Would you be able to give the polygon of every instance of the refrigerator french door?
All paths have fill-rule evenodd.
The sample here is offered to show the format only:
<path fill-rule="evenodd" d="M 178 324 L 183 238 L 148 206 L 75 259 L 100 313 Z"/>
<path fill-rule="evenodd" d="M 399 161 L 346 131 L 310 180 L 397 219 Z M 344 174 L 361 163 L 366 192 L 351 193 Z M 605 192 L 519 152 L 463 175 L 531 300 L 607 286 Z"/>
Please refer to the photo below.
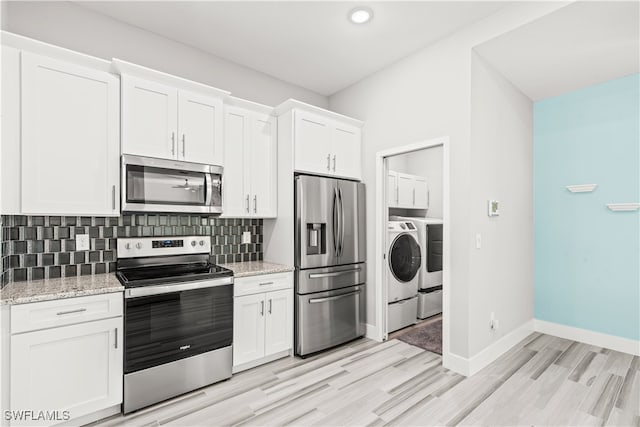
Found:
<path fill-rule="evenodd" d="M 296 245 L 295 261 L 296 267 L 295 342 L 296 354 L 303 356 L 336 346 L 364 335 L 365 331 L 365 187 L 363 183 L 322 177 L 299 175 L 295 179 L 296 217 L 295 239 Z"/>

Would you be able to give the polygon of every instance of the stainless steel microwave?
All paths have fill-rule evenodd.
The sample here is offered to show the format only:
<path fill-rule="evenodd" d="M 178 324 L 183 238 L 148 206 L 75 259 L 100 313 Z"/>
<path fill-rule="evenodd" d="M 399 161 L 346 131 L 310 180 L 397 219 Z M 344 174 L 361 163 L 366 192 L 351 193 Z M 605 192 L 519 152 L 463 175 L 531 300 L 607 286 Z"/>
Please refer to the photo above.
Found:
<path fill-rule="evenodd" d="M 130 155 L 123 155 L 121 167 L 122 180 L 121 185 L 122 192 L 121 201 L 123 212 L 174 212 L 185 213 L 222 214 L 222 187 L 223 167 L 219 166 Z"/>

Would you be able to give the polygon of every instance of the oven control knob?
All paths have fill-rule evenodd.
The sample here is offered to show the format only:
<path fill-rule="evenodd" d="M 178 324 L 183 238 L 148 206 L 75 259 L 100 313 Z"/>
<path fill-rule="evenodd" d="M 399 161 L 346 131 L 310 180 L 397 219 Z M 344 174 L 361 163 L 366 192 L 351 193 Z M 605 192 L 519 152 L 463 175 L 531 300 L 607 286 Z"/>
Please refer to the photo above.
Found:
<path fill-rule="evenodd" d="M 136 247 L 137 249 L 141 249 L 142 248 L 142 244 L 140 243 L 136 243 Z"/>
<path fill-rule="evenodd" d="M 200 246 L 204 246 L 204 240 L 200 240 L 199 243 Z"/>
<path fill-rule="evenodd" d="M 191 246 L 195 247 L 196 245 L 196 241 L 191 241 Z"/>
<path fill-rule="evenodd" d="M 125 245 L 125 249 L 128 250 L 132 249 L 131 248 L 131 244 L 130 243 L 126 243 Z"/>

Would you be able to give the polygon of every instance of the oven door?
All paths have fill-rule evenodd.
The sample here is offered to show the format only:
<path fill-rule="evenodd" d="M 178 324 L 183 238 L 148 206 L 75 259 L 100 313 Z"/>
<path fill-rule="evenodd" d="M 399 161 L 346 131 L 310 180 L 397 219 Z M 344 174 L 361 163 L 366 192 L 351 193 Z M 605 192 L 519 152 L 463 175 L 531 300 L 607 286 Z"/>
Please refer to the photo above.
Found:
<path fill-rule="evenodd" d="M 193 286 L 189 289 L 176 292 L 161 293 L 135 297 L 125 292 L 125 315 L 124 372 L 127 374 L 232 345 L 233 331 L 233 283 L 217 286 L 197 287 Z M 134 288 L 142 293 L 149 293 L 150 288 Z M 161 286 L 161 292 L 165 292 L 167 286 Z M 188 288 L 190 284 L 183 285 Z"/>
<path fill-rule="evenodd" d="M 157 212 L 216 213 L 222 213 L 222 167 L 193 163 L 126 155 L 122 155 L 122 211 L 142 212 L 146 211 Z"/>

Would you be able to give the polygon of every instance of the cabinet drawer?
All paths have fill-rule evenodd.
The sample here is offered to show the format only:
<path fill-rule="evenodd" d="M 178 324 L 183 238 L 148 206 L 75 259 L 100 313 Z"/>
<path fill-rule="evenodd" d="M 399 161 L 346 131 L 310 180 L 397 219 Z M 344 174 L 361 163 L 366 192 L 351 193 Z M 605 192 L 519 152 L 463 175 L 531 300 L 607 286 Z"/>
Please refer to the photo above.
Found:
<path fill-rule="evenodd" d="M 272 291 L 277 290 L 293 288 L 293 272 L 288 272 L 284 273 L 268 274 L 234 279 L 234 296 L 239 296 Z"/>
<path fill-rule="evenodd" d="M 107 294 L 72 298 L 11 306 L 11 330 L 12 334 L 67 325 L 118 316 L 122 316 L 123 310 L 123 297 L 121 292 Z"/>

